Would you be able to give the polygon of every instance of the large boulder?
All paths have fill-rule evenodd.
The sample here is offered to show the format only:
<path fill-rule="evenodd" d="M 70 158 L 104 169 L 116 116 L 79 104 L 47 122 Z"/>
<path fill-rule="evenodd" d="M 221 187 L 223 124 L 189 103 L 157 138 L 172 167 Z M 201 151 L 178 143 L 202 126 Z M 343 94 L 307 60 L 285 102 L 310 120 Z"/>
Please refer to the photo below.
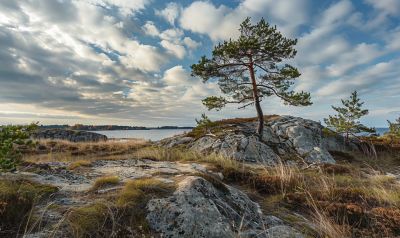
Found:
<path fill-rule="evenodd" d="M 36 139 L 40 139 L 61 140 L 67 140 L 73 142 L 92 142 L 107 141 L 107 136 L 92 132 L 81 131 L 62 129 L 47 129 L 45 130 L 40 130 L 33 134 L 32 137 Z"/>
<path fill-rule="evenodd" d="M 343 139 L 339 136 L 326 135 L 323 131 L 323 126 L 319 123 L 311 120 L 290 116 L 280 116 L 266 122 L 262 139 L 255 135 L 256 121 L 247 121 L 240 123 L 233 123 L 229 125 L 223 125 L 222 130 L 217 134 L 207 134 L 198 138 L 191 138 L 185 135 L 167 139 L 161 141 L 160 144 L 168 147 L 172 147 L 178 144 L 183 145 L 190 149 L 203 153 L 217 153 L 241 161 L 262 163 L 270 165 L 275 164 L 282 160 L 299 160 L 308 163 L 335 163 L 335 161 L 329 152 L 334 150 L 345 151 L 358 148 L 355 144 L 350 146 L 345 144 Z"/>
<path fill-rule="evenodd" d="M 222 184 L 216 186 L 201 177 L 193 176 L 188 176 L 178 184 L 178 188 L 171 197 L 150 200 L 147 206 L 148 212 L 147 219 L 151 228 L 163 237 L 205 237 L 209 238 L 254 237 L 303 237 L 300 233 L 285 224 L 277 218 L 271 220 L 271 216 L 264 216 L 258 204 L 250 200 L 248 196 L 242 192 L 232 187 Z"/>

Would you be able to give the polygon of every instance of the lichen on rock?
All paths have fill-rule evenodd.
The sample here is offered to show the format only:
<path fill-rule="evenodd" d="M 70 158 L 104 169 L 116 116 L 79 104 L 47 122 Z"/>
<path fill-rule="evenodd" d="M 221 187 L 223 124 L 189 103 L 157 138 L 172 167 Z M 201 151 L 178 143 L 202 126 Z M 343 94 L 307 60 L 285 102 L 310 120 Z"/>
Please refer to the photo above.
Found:
<path fill-rule="evenodd" d="M 224 185 L 224 188 L 216 188 L 214 185 L 203 178 L 195 176 L 188 176 L 178 184 L 178 188 L 171 197 L 150 200 L 147 206 L 148 212 L 147 219 L 151 228 L 165 237 L 261 237 L 267 237 L 271 224 L 266 223 L 267 218 L 262 213 L 258 204 L 250 200 L 248 196 L 242 192 L 228 185 Z M 292 231 L 291 235 L 295 237 L 302 237 L 300 233 L 288 227 L 286 231 Z M 279 223 L 280 227 L 285 225 Z"/>

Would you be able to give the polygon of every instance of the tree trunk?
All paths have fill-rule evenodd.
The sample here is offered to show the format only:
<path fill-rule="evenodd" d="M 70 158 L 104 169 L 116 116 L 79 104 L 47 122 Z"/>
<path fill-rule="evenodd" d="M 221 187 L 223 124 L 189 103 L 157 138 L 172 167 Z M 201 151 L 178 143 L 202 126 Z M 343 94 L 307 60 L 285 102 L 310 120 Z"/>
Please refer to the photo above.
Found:
<path fill-rule="evenodd" d="M 260 139 L 262 138 L 264 125 L 264 118 L 261 106 L 260 107 L 260 102 L 258 93 L 256 80 L 255 77 L 254 66 L 252 61 L 252 57 L 250 57 L 250 64 L 249 68 L 251 80 L 252 81 L 253 93 L 253 97 L 257 113 L 258 121 L 257 133 Z"/>

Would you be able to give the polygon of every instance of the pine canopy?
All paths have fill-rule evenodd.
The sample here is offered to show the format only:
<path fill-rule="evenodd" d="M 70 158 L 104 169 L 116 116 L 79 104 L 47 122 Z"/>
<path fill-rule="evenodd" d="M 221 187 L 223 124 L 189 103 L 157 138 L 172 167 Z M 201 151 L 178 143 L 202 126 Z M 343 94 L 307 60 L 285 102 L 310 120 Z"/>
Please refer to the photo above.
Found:
<path fill-rule="evenodd" d="M 255 99 L 251 78 L 251 74 L 255 75 L 256 81 L 257 95 L 261 100 L 266 97 L 275 95 L 282 99 L 284 103 L 297 106 L 304 105 L 302 106 L 311 105 L 310 94 L 305 92 L 301 92 L 297 93 L 290 89 L 293 83 L 300 75 L 299 71 L 294 67 L 288 64 L 282 64 L 283 60 L 293 58 L 297 53 L 294 47 L 297 43 L 297 39 L 289 39 L 284 37 L 276 28 L 271 26 L 262 18 L 257 24 L 252 25 L 249 17 L 240 24 L 240 37 L 236 40 L 225 41 L 215 46 L 210 59 L 203 56 L 197 64 L 192 65 L 192 75 L 200 77 L 205 81 L 212 79 L 217 79 L 220 88 L 225 97 L 210 96 L 202 101 L 210 109 L 220 109 L 229 103 L 235 103 L 244 104 L 243 107 L 253 104 Z"/>

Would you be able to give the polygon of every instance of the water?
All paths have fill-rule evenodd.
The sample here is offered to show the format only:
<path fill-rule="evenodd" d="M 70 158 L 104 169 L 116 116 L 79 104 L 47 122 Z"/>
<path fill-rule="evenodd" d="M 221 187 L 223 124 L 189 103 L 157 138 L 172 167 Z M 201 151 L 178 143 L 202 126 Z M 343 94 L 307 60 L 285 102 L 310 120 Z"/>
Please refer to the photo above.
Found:
<path fill-rule="evenodd" d="M 105 135 L 109 138 L 121 139 L 124 138 L 135 138 L 148 140 L 155 141 L 159 140 L 190 131 L 189 129 L 152 129 L 150 130 L 119 130 L 97 131 L 93 131 L 93 132 Z M 377 134 L 382 135 L 389 130 L 387 129 L 389 128 L 376 128 L 376 130 Z"/>
<path fill-rule="evenodd" d="M 109 138 L 121 139 L 124 138 L 135 138 L 148 140 L 155 141 L 159 140 L 190 131 L 190 129 L 152 129 L 150 130 L 119 130 L 97 131 L 93 131 L 93 132 L 105 135 Z"/>
<path fill-rule="evenodd" d="M 383 135 L 384 133 L 389 131 L 389 128 L 376 128 L 376 133 L 380 135 Z"/>

